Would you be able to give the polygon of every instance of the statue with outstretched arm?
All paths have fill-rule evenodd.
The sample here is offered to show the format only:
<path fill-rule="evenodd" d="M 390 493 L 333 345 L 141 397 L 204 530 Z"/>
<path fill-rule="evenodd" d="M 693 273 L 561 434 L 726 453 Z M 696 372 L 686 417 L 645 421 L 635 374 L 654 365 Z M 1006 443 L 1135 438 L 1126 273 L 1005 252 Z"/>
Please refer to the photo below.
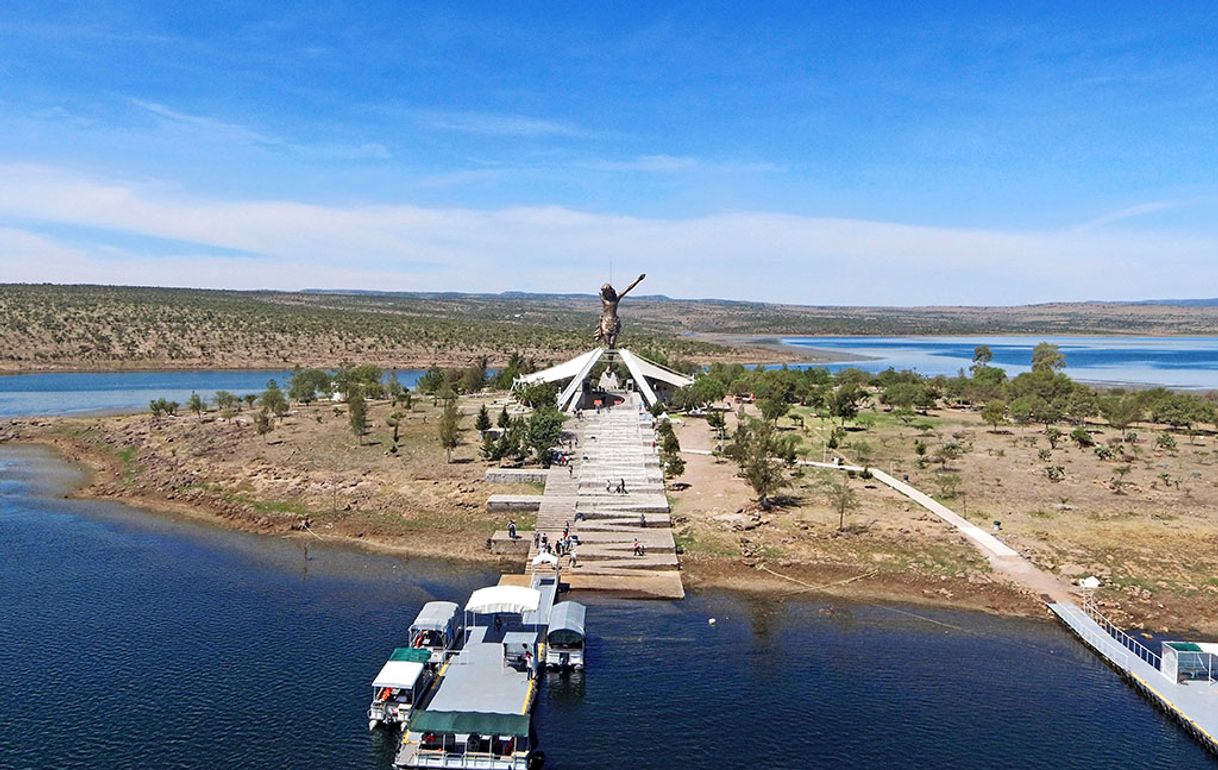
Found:
<path fill-rule="evenodd" d="M 616 341 L 621 329 L 621 322 L 617 312 L 619 302 L 645 278 L 645 274 L 641 274 L 619 294 L 608 282 L 600 288 L 600 297 L 602 304 L 602 312 L 595 338 L 608 348 L 612 349 L 616 347 Z"/>

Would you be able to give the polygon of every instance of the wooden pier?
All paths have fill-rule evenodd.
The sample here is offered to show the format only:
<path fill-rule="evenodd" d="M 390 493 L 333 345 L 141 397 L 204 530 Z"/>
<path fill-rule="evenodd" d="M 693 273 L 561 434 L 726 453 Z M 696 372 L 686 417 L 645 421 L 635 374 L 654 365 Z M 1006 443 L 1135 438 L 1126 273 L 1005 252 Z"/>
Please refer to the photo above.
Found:
<path fill-rule="evenodd" d="M 648 598 L 684 598 L 684 593 L 669 515 L 670 509 L 660 464 L 652 415 L 642 409 L 639 394 L 627 393 L 625 402 L 611 409 L 584 412 L 582 419 L 570 418 L 564 428 L 578 439 L 572 467 L 554 466 L 547 471 L 544 492 L 537 503 L 537 533 L 544 533 L 552 545 L 561 538 L 565 525 L 579 539 L 574 567 L 567 556 L 561 559 L 563 581 L 575 590 L 602 590 Z M 500 511 L 508 500 L 494 495 L 490 502 Z M 525 573 L 538 552 L 531 541 Z M 643 546 L 645 555 L 634 555 L 635 539 Z M 625 493 L 614 490 L 624 481 Z"/>

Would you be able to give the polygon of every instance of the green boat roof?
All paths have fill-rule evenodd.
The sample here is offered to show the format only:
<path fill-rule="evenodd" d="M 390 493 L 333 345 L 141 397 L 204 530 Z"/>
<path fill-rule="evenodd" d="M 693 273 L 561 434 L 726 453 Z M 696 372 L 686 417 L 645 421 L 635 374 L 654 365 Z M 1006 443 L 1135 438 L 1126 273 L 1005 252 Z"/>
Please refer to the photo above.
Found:
<path fill-rule="evenodd" d="M 505 736 L 527 736 L 529 729 L 529 716 L 521 714 L 502 714 L 494 713 L 433 711 L 415 711 L 410 720 L 408 730 L 415 732 L 431 732 L 445 734 L 471 734 Z"/>
<path fill-rule="evenodd" d="M 389 659 L 391 661 L 397 661 L 425 663 L 429 662 L 431 655 L 430 650 L 421 648 L 395 648 Z"/>
<path fill-rule="evenodd" d="M 1202 652 L 1203 650 L 1198 644 L 1190 642 L 1166 642 L 1165 644 L 1175 650 L 1181 652 Z"/>

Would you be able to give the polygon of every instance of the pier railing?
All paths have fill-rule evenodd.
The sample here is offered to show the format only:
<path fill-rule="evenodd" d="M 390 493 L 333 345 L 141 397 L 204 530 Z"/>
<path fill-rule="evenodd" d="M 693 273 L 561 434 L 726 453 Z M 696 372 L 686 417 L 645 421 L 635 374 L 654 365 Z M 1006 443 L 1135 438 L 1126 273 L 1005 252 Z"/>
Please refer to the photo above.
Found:
<path fill-rule="evenodd" d="M 1082 610 L 1106 631 L 1108 635 L 1128 651 L 1134 654 L 1157 670 L 1160 670 L 1161 659 L 1159 654 L 1155 653 L 1139 641 L 1114 624 L 1101 612 L 1092 595 L 1088 593 L 1084 596 Z"/>

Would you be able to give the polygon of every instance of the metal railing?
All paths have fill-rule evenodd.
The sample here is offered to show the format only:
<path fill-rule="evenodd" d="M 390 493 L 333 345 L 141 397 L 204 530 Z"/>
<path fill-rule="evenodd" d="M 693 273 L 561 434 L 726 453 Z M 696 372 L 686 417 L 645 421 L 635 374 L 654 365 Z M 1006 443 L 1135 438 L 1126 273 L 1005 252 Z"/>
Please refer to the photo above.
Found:
<path fill-rule="evenodd" d="M 1110 621 L 1100 610 L 1091 594 L 1087 593 L 1084 597 L 1082 610 L 1090 617 L 1113 639 L 1125 649 L 1135 654 L 1142 660 L 1157 670 L 1160 670 L 1161 660 L 1160 655 L 1154 652 Z"/>

